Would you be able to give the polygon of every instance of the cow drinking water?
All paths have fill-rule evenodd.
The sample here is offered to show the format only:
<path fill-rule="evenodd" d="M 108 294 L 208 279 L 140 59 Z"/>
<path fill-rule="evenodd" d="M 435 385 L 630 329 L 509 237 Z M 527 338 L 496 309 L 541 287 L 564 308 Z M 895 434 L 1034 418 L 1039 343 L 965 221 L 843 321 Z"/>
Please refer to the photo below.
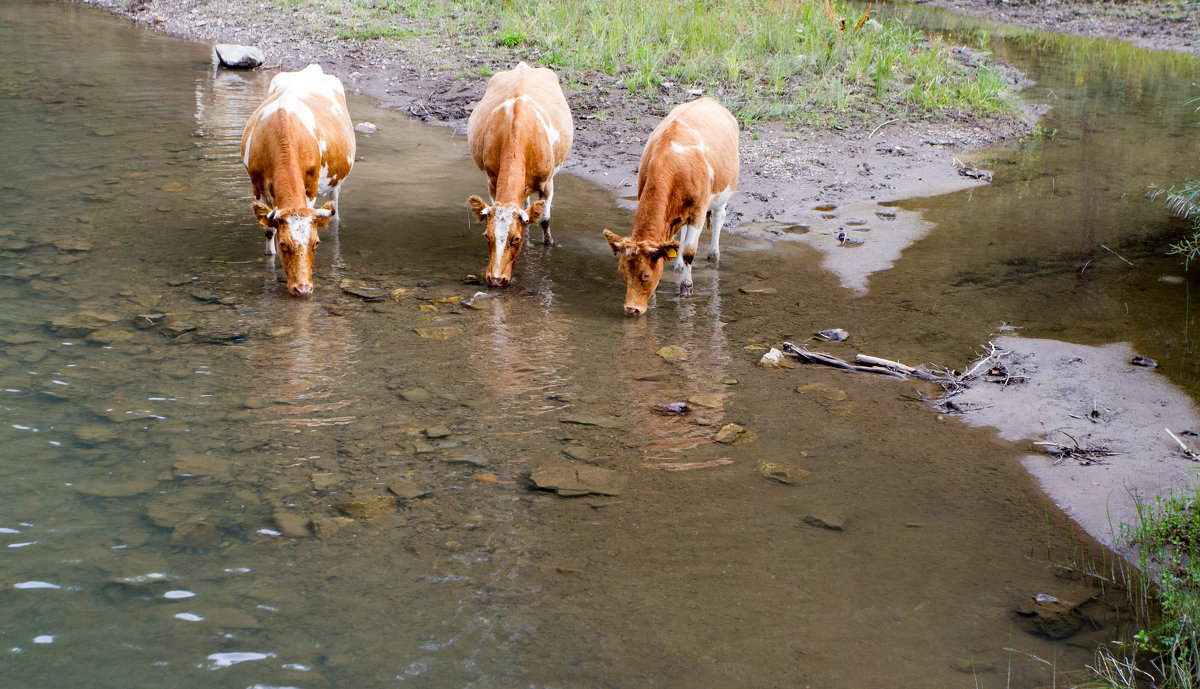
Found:
<path fill-rule="evenodd" d="M 544 245 L 554 244 L 549 228 L 553 190 L 553 178 L 569 154 L 573 136 L 572 118 L 556 74 L 546 68 L 531 68 L 522 61 L 514 69 L 492 75 L 483 97 L 471 113 L 468 123 L 468 142 L 474 162 L 487 174 L 492 205 L 488 205 L 477 195 L 467 200 L 476 217 L 484 224 L 490 251 L 486 277 L 489 286 L 500 287 L 509 284 L 515 262 L 521 249 L 527 224 L 536 219 L 542 228 Z M 540 199 L 526 209 L 526 201 L 536 191 Z"/>
<path fill-rule="evenodd" d="M 253 212 L 265 230 L 267 241 L 266 254 L 278 254 L 286 274 L 288 292 L 298 296 L 310 295 L 313 289 L 312 272 L 315 249 L 320 242 L 319 231 L 325 228 L 336 214 L 341 185 L 353 166 L 356 141 L 341 82 L 334 76 L 324 74 L 320 66 L 313 64 L 298 72 L 283 72 L 273 77 L 264 101 L 251 116 L 244 129 L 241 145 L 242 159 L 251 179 L 255 200 Z M 318 194 L 332 199 L 318 209 L 314 205 Z"/>
<path fill-rule="evenodd" d="M 692 282 L 691 266 L 697 249 L 700 232 L 707 219 L 712 241 L 707 259 L 715 266 L 719 261 L 719 240 L 728 201 L 738 182 L 738 125 L 731 113 L 713 99 L 705 97 L 676 107 L 651 133 L 641 159 L 638 176 L 638 200 L 632 236 L 625 238 L 605 229 L 603 233 L 612 250 L 619 258 L 618 268 L 626 283 L 625 312 L 629 315 L 642 315 L 662 276 L 666 258 L 675 258 L 674 270 L 683 274 L 680 284 L 680 296 L 691 296 Z"/>

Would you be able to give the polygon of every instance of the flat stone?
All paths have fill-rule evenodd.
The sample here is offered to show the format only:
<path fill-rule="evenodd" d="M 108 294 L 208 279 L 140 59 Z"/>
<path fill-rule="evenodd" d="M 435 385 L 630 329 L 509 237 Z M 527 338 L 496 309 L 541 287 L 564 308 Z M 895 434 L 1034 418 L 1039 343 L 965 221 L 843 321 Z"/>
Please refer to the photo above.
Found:
<path fill-rule="evenodd" d="M 112 329 L 107 328 L 94 331 L 88 334 L 85 339 L 88 342 L 108 346 L 121 344 L 130 341 L 134 337 L 133 333 L 124 330 Z"/>
<path fill-rule="evenodd" d="M 451 435 L 451 431 L 444 425 L 438 425 L 429 427 L 423 430 L 425 436 L 430 439 L 438 439 L 447 437 Z"/>
<path fill-rule="evenodd" d="M 656 354 L 666 360 L 671 361 L 685 361 L 689 359 L 689 355 L 687 351 L 678 345 L 668 345 L 657 350 Z"/>
<path fill-rule="evenodd" d="M 839 515 L 828 513 L 817 513 L 806 515 L 803 520 L 806 525 L 816 528 L 820 528 L 833 531 L 844 531 L 845 519 Z"/>
<path fill-rule="evenodd" d="M 744 286 L 738 288 L 738 291 L 747 295 L 768 295 L 777 293 L 777 288 L 771 287 L 750 287 Z"/>
<path fill-rule="evenodd" d="M 371 519 L 395 510 L 397 506 L 396 497 L 389 495 L 374 495 L 372 496 L 355 496 L 338 505 L 338 509 L 348 516 L 355 519 Z"/>
<path fill-rule="evenodd" d="M 742 437 L 749 432 L 741 425 L 734 423 L 729 423 L 721 427 L 714 437 L 715 442 L 726 444 L 735 444 L 746 441 Z"/>
<path fill-rule="evenodd" d="M 567 497 L 593 494 L 611 496 L 620 495 L 622 491 L 620 484 L 623 483 L 623 477 L 615 471 L 585 465 L 563 464 L 555 464 L 541 467 L 533 471 L 530 477 L 536 487 L 543 490 L 555 491 L 561 496 Z"/>
<path fill-rule="evenodd" d="M 61 251 L 81 252 L 91 251 L 92 247 L 91 243 L 81 238 L 63 238 L 52 241 L 52 245 Z"/>
<path fill-rule="evenodd" d="M 365 134 L 370 134 L 375 133 L 378 129 L 377 125 L 368 121 L 363 121 L 354 125 L 354 131 Z"/>
<path fill-rule="evenodd" d="M 221 531 L 213 525 L 199 520 L 189 520 L 178 525 L 174 530 L 171 537 L 171 544 L 178 547 L 193 548 L 206 548 L 220 546 L 221 538 Z"/>
<path fill-rule="evenodd" d="M 620 422 L 614 418 L 599 415 L 589 414 L 572 414 L 561 418 L 559 422 L 563 423 L 587 426 L 596 426 L 606 428 L 620 428 Z"/>
<path fill-rule="evenodd" d="M 109 313 L 84 310 L 77 312 L 56 316 L 50 320 L 49 325 L 51 331 L 60 336 L 67 337 L 82 337 L 96 330 L 108 327 L 121 321 L 122 317 Z"/>
<path fill-rule="evenodd" d="M 327 517 L 325 518 L 314 519 L 311 523 L 311 527 L 316 536 L 322 539 L 327 539 L 350 524 L 354 523 L 353 519 L 346 517 Z"/>
<path fill-rule="evenodd" d="M 306 538 L 313 535 L 308 526 L 309 520 L 297 514 L 288 512 L 276 512 L 273 516 L 273 521 L 282 534 L 286 537 L 293 538 Z"/>
<path fill-rule="evenodd" d="M 191 289 L 189 293 L 196 300 L 204 302 L 215 302 L 220 300 L 220 295 L 210 290 L 199 288 Z"/>
<path fill-rule="evenodd" d="M 417 403 L 423 403 L 429 401 L 432 396 L 430 392 L 422 388 L 408 388 L 398 391 L 401 398 L 407 401 Z"/>
<path fill-rule="evenodd" d="M 725 395 L 720 393 L 703 393 L 689 396 L 687 402 L 694 406 L 705 407 L 711 409 L 719 409 L 723 407 Z"/>
<path fill-rule="evenodd" d="M 794 485 L 811 473 L 804 469 L 783 464 L 779 462 L 764 460 L 759 460 L 756 465 L 756 470 L 760 475 L 764 477 L 786 485 Z"/>
<path fill-rule="evenodd" d="M 344 477 L 343 475 L 333 472 L 316 472 L 311 475 L 314 490 L 322 491 L 329 490 L 339 484 Z"/>
<path fill-rule="evenodd" d="M 428 490 L 422 488 L 413 481 L 406 479 L 397 479 L 388 485 L 388 490 L 399 498 L 406 500 L 416 499 L 428 494 Z"/>
<path fill-rule="evenodd" d="M 111 426 L 102 424 L 83 424 L 73 429 L 75 437 L 83 443 L 89 445 L 93 445 L 111 441 L 117 439 L 117 433 Z"/>
<path fill-rule="evenodd" d="M 112 498 L 129 497 L 146 493 L 156 488 L 158 484 L 157 480 L 151 477 L 139 477 L 125 480 L 108 478 L 80 483 L 76 483 L 74 487 L 79 492 L 97 497 Z"/>
<path fill-rule="evenodd" d="M 591 449 L 587 447 L 578 445 L 568 445 L 563 448 L 563 453 L 569 458 L 581 461 L 592 461 L 595 457 L 595 452 Z"/>
<path fill-rule="evenodd" d="M 419 336 L 424 339 L 447 340 L 459 336 L 464 332 L 464 328 L 460 326 L 433 326 L 435 327 L 415 328 L 414 330 Z"/>
<path fill-rule="evenodd" d="M 40 342 L 41 338 L 33 333 L 25 332 L 14 332 L 6 334 L 0 338 L 3 342 L 12 345 L 30 344 Z"/>

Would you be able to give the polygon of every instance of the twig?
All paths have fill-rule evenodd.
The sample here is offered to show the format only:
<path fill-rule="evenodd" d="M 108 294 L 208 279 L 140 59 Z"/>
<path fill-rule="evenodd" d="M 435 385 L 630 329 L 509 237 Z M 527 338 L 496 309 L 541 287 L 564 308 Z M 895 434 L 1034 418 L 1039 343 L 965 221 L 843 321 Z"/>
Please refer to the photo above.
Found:
<path fill-rule="evenodd" d="M 976 370 L 991 360 L 991 358 L 997 355 L 998 351 L 994 343 L 990 342 L 988 344 L 990 349 L 989 353 L 967 372 L 960 377 L 963 379 L 967 379 L 973 376 Z"/>
<path fill-rule="evenodd" d="M 1106 246 L 1102 244 L 1100 246 L 1104 249 L 1118 258 L 1130 266 L 1137 267 L 1132 263 Z"/>
<path fill-rule="evenodd" d="M 875 127 L 872 131 L 868 136 L 869 141 L 873 136 L 876 133 L 882 128 L 890 124 L 895 123 L 899 121 L 898 119 L 893 119 L 884 122 Z"/>

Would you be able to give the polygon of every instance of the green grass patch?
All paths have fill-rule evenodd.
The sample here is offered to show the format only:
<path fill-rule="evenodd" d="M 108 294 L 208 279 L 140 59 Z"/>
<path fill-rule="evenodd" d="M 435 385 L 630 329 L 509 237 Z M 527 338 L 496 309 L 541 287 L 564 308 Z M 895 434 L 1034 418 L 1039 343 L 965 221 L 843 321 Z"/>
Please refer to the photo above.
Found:
<path fill-rule="evenodd" d="M 325 6 L 363 19 L 352 28 L 342 27 L 338 37 L 367 39 L 388 36 L 388 19 L 475 52 L 496 49 L 510 52 L 492 56 L 498 66 L 520 59 L 553 66 L 580 83 L 620 84 L 636 95 L 656 94 L 665 83 L 701 89 L 723 101 L 742 119 L 781 119 L 797 121 L 828 119 L 829 113 L 906 112 L 920 115 L 951 113 L 993 114 L 1012 111 L 1014 101 L 1003 75 L 985 65 L 967 66 L 955 58 L 954 48 L 894 19 L 865 17 L 862 8 L 839 2 L 832 7 L 842 21 L 831 21 L 823 3 L 774 0 L 579 0 L 567 3 L 520 0 L 325 0 Z"/>
<path fill-rule="evenodd" d="M 1125 648 L 1118 651 L 1104 650 L 1094 668 L 1099 678 L 1097 686 L 1130 689 L 1143 686 L 1185 689 L 1200 687 L 1200 487 L 1193 487 L 1193 491 L 1185 495 L 1156 499 L 1153 504 L 1138 504 L 1138 525 L 1124 531 L 1126 542 L 1135 548 L 1138 568 L 1144 575 L 1139 583 L 1131 587 L 1142 628 Z"/>

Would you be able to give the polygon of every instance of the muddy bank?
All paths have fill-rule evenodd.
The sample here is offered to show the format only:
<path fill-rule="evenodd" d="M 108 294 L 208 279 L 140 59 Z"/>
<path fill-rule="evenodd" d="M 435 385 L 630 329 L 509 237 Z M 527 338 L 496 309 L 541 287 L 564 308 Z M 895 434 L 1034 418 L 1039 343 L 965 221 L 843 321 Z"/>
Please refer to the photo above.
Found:
<path fill-rule="evenodd" d="M 1192 445 L 1200 428 L 1200 415 L 1190 397 L 1149 367 L 1132 364 L 1137 354 L 1127 342 L 1094 347 L 1051 340 L 1004 336 L 993 342 L 1002 353 L 985 363 L 999 373 L 949 399 L 951 410 L 971 425 L 995 427 L 1003 440 L 1026 444 L 1030 453 L 1023 460 L 1024 467 L 1037 478 L 1044 492 L 1098 541 L 1121 551 L 1122 525 L 1137 524 L 1137 502 L 1152 504 L 1152 497 L 1186 490 L 1196 479 L 1197 461 L 1185 456 L 1166 428 Z"/>
<path fill-rule="evenodd" d="M 1200 22 L 1193 11 L 1174 3 L 1162 2 L 1141 2 L 1121 3 L 1044 0 L 1029 3 L 1005 2 L 991 2 L 984 0 L 926 0 L 918 4 L 942 8 L 959 13 L 1037 30 L 1127 41 L 1144 48 L 1196 54 L 1200 47 Z"/>

